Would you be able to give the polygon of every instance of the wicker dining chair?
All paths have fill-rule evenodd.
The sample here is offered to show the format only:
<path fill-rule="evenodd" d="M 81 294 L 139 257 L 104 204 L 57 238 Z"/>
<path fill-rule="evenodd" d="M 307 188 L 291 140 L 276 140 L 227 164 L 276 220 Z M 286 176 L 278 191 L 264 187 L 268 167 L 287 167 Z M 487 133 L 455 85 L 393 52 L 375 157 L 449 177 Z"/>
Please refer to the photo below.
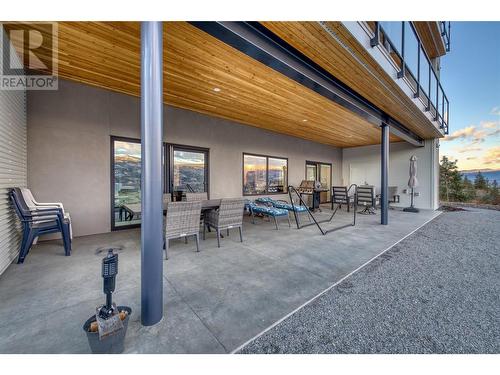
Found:
<path fill-rule="evenodd" d="M 196 248 L 199 253 L 199 230 L 202 201 L 195 201 L 193 202 L 171 202 L 167 204 L 167 209 L 165 223 L 165 259 L 168 259 L 169 240 L 177 238 L 185 238 L 187 243 L 187 236 L 194 236 L 196 240 Z"/>
<path fill-rule="evenodd" d="M 186 192 L 185 195 L 186 201 L 188 202 L 195 201 L 199 201 L 208 200 L 208 196 L 207 192 L 197 193 Z"/>
<path fill-rule="evenodd" d="M 227 235 L 229 235 L 229 229 L 238 228 L 240 236 L 240 241 L 243 242 L 242 229 L 245 200 L 238 198 L 234 199 L 221 199 L 220 207 L 216 210 L 212 210 L 206 214 L 204 229 L 204 238 L 205 236 L 205 231 L 206 227 L 212 228 L 216 230 L 217 236 L 218 247 L 220 247 L 221 230 L 227 229 Z"/>

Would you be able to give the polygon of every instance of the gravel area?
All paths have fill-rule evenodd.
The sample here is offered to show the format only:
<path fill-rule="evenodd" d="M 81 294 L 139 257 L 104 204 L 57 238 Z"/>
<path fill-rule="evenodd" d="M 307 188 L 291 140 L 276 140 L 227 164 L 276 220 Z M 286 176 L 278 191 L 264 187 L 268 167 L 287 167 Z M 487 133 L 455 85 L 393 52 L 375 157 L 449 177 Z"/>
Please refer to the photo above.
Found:
<path fill-rule="evenodd" d="M 487 204 L 483 203 L 462 202 L 441 202 L 442 207 L 447 207 L 445 206 L 452 207 L 460 207 L 471 208 L 488 209 L 500 211 L 500 205 Z"/>
<path fill-rule="evenodd" d="M 468 209 L 468 211 L 446 212 L 345 280 L 243 348 L 240 353 L 500 353 L 500 211 Z"/>

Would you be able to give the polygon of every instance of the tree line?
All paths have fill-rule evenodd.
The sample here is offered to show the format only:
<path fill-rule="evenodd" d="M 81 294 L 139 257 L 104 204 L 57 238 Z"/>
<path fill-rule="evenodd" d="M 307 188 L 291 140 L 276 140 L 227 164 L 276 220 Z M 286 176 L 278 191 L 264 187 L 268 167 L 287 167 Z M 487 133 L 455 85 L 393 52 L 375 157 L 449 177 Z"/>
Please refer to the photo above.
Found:
<path fill-rule="evenodd" d="M 452 202 L 469 202 L 491 204 L 497 205 L 500 204 L 500 199 L 498 185 L 497 181 L 489 182 L 479 170 L 472 182 L 467 176 L 462 176 L 457 167 L 457 161 L 450 160 L 445 156 L 443 156 L 440 165 L 440 197 L 441 201 Z"/>

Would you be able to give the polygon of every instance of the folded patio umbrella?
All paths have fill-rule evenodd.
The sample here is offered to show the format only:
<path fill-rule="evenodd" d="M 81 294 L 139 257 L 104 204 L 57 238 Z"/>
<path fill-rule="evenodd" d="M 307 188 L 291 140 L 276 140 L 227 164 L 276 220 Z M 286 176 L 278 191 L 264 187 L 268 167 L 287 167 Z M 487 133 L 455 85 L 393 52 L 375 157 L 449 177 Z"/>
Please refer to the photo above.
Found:
<path fill-rule="evenodd" d="M 411 190 L 411 202 L 410 207 L 404 208 L 404 211 L 409 212 L 419 212 L 419 210 L 418 209 L 414 207 L 414 188 L 418 186 L 418 181 L 416 176 L 417 172 L 417 157 L 413 154 L 410 159 L 409 175 L 410 177 L 408 183 L 408 185 Z"/>
<path fill-rule="evenodd" d="M 410 177 L 408 182 L 408 186 L 412 189 L 413 189 L 418 186 L 418 181 L 416 176 L 417 172 L 417 165 L 416 160 L 417 162 L 417 158 L 414 154 L 410 159 L 409 175 Z"/>

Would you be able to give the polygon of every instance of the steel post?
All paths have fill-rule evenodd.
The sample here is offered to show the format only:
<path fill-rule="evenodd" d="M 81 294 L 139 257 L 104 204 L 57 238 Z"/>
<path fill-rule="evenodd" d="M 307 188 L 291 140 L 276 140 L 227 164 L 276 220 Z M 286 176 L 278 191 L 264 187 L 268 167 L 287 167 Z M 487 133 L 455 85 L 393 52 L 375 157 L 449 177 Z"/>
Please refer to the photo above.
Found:
<path fill-rule="evenodd" d="M 388 225 L 388 171 L 389 149 L 389 127 L 386 123 L 382 123 L 381 128 L 381 203 L 381 225 Z"/>
<path fill-rule="evenodd" d="M 141 187 L 142 218 L 141 223 L 141 321 L 143 325 L 148 326 L 158 323 L 163 318 L 163 242 L 162 161 L 163 125 L 163 102 L 162 98 L 163 64 L 162 22 L 142 22 L 141 28 Z"/>

